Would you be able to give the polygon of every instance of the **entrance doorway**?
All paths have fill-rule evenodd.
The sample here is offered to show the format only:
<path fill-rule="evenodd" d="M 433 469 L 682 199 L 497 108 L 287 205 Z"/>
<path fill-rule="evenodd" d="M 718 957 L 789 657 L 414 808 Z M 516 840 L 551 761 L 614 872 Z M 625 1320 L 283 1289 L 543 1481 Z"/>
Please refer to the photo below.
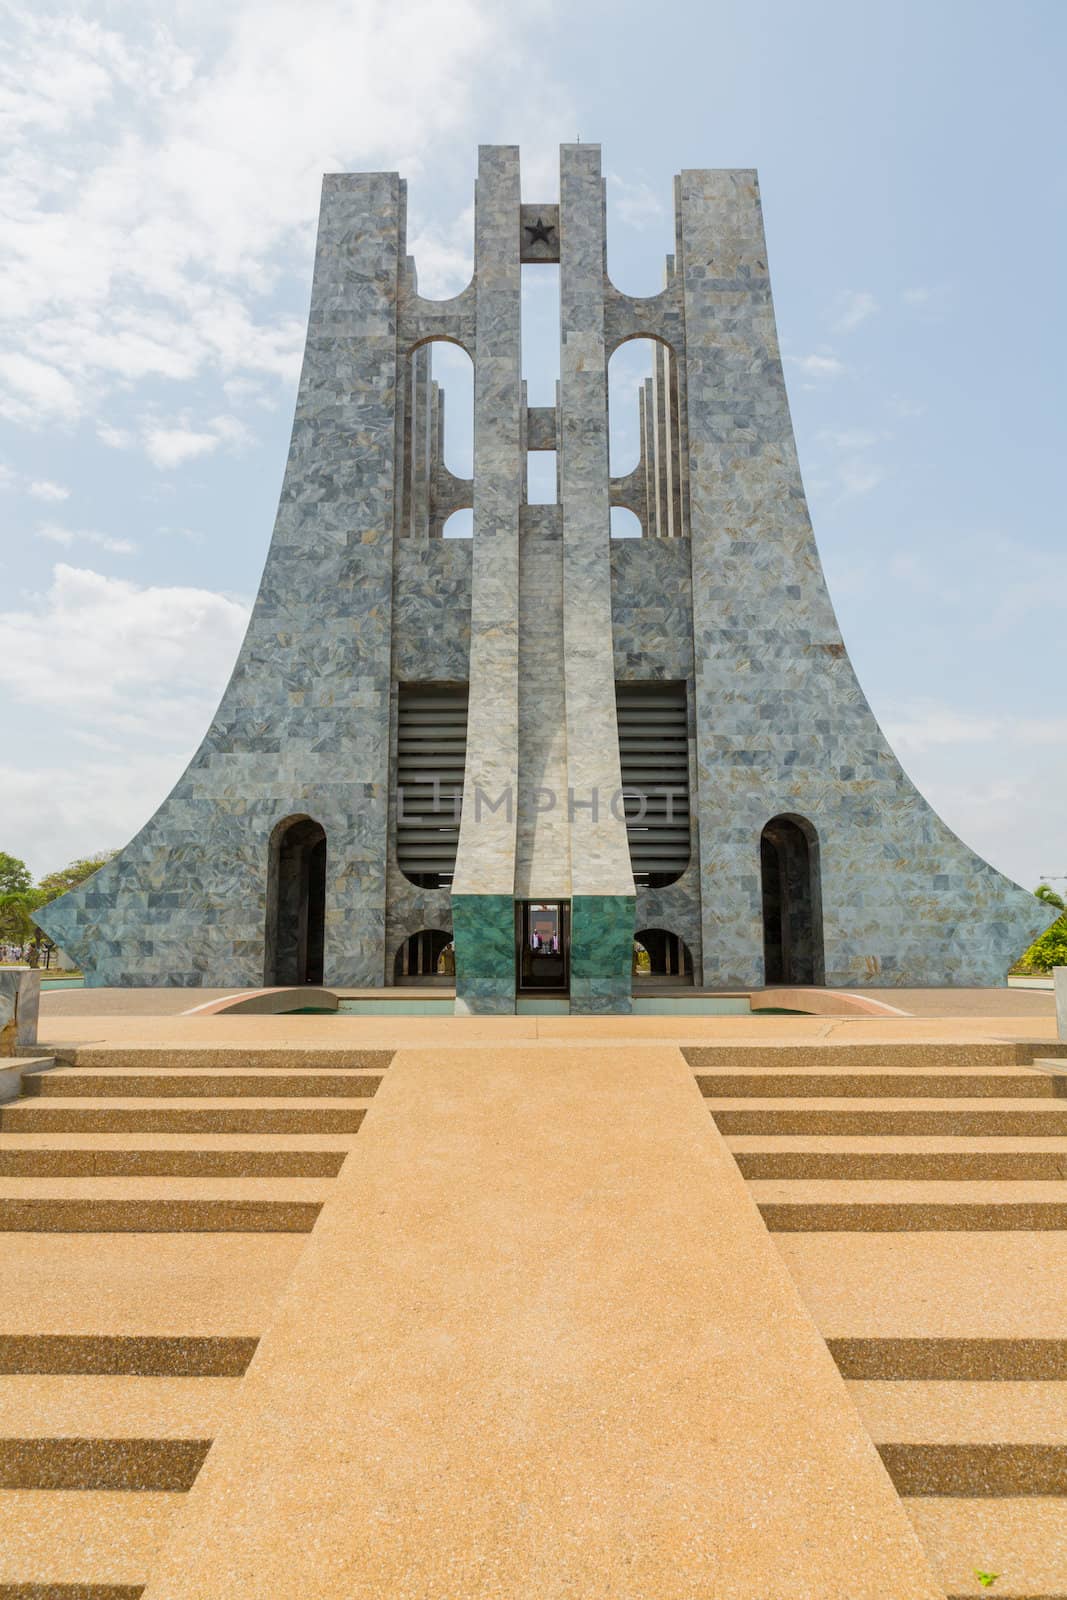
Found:
<path fill-rule="evenodd" d="M 269 986 L 320 984 L 324 981 L 324 948 L 326 880 L 326 834 L 320 824 L 305 816 L 284 821 L 272 835 L 268 877 L 265 983 Z"/>
<path fill-rule="evenodd" d="M 569 906 L 567 902 L 521 902 L 516 906 L 517 962 L 517 985 L 519 992 L 562 995 L 569 993 Z"/>
<path fill-rule="evenodd" d="M 818 838 L 814 828 L 804 817 L 783 815 L 773 818 L 763 829 L 760 847 L 761 859 L 765 984 L 820 985 L 824 982 L 824 966 Z"/>

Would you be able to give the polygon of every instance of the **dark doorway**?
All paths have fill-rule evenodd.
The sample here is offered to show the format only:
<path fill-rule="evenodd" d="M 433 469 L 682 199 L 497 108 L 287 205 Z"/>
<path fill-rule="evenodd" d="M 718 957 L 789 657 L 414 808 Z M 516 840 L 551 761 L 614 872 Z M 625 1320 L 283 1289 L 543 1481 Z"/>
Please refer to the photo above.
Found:
<path fill-rule="evenodd" d="M 569 992 L 569 905 L 565 902 L 522 902 L 517 907 L 516 931 L 517 935 L 517 985 L 521 992 L 565 994 Z"/>
<path fill-rule="evenodd" d="M 689 948 L 680 937 L 665 929 L 651 928 L 640 930 L 635 934 L 632 971 L 635 981 L 664 982 L 679 984 L 692 984 L 694 980 L 692 956 Z"/>
<path fill-rule="evenodd" d="M 773 818 L 763 829 L 760 846 L 761 859 L 765 984 L 823 984 L 824 972 L 818 839 L 814 827 L 802 817 L 783 815 Z"/>
<path fill-rule="evenodd" d="M 455 965 L 453 935 L 447 931 L 436 929 L 423 929 L 409 936 L 398 948 L 394 963 L 394 983 L 400 985 L 407 983 L 454 983 Z"/>
<path fill-rule="evenodd" d="M 324 981 L 324 947 L 326 880 L 326 835 L 321 825 L 307 817 L 297 817 L 282 823 L 272 836 L 268 880 L 267 928 L 265 982 L 269 986 L 320 984 Z"/>

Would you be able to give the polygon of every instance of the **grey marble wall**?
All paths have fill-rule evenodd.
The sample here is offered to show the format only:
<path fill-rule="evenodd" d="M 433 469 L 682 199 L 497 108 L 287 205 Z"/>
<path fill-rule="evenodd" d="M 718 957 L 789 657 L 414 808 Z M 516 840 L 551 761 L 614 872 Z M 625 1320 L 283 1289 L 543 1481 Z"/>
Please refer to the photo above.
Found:
<path fill-rule="evenodd" d="M 560 203 L 561 318 L 559 466 L 563 537 L 563 620 L 572 904 L 571 1010 L 629 1011 L 634 889 L 623 809 L 612 802 L 622 789 L 615 703 L 611 603 L 610 508 L 605 317 L 605 208 L 599 146 L 564 145 L 561 150 Z"/>
<path fill-rule="evenodd" d="M 568 764 L 564 670 L 562 512 L 558 505 L 524 506 L 521 518 L 519 609 L 519 775 L 515 896 L 520 899 L 569 899 L 571 894 L 570 830 L 566 802 Z"/>

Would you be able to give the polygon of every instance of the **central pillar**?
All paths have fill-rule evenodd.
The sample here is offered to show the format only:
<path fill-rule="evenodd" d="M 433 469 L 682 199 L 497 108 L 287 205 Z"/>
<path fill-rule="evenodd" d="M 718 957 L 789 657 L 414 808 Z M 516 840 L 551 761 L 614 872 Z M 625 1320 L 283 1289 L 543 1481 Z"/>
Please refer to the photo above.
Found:
<path fill-rule="evenodd" d="M 631 1008 L 635 890 L 621 798 L 621 776 L 614 685 L 611 592 L 607 366 L 604 326 L 605 208 L 599 145 L 564 145 L 561 149 L 560 241 L 561 287 L 560 482 L 563 532 L 563 609 L 571 869 L 571 1012 L 628 1012 Z"/>
<path fill-rule="evenodd" d="M 515 926 L 514 899 L 518 765 L 519 508 L 522 497 L 521 272 L 518 244 L 520 205 L 519 150 L 511 146 L 481 146 L 475 216 L 476 332 L 474 446 L 474 516 L 469 715 L 462 818 L 452 898 L 456 962 L 456 1009 L 460 1014 L 515 1011 Z"/>

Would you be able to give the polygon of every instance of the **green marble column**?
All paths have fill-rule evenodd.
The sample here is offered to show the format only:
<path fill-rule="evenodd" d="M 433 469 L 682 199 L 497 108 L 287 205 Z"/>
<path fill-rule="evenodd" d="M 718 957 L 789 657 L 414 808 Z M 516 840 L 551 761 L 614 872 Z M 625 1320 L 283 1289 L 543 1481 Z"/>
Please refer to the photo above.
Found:
<path fill-rule="evenodd" d="M 635 898 L 630 895 L 582 895 L 571 899 L 570 991 L 572 1011 L 587 1013 L 627 1013 L 631 1010 L 633 941 L 635 928 Z"/>

